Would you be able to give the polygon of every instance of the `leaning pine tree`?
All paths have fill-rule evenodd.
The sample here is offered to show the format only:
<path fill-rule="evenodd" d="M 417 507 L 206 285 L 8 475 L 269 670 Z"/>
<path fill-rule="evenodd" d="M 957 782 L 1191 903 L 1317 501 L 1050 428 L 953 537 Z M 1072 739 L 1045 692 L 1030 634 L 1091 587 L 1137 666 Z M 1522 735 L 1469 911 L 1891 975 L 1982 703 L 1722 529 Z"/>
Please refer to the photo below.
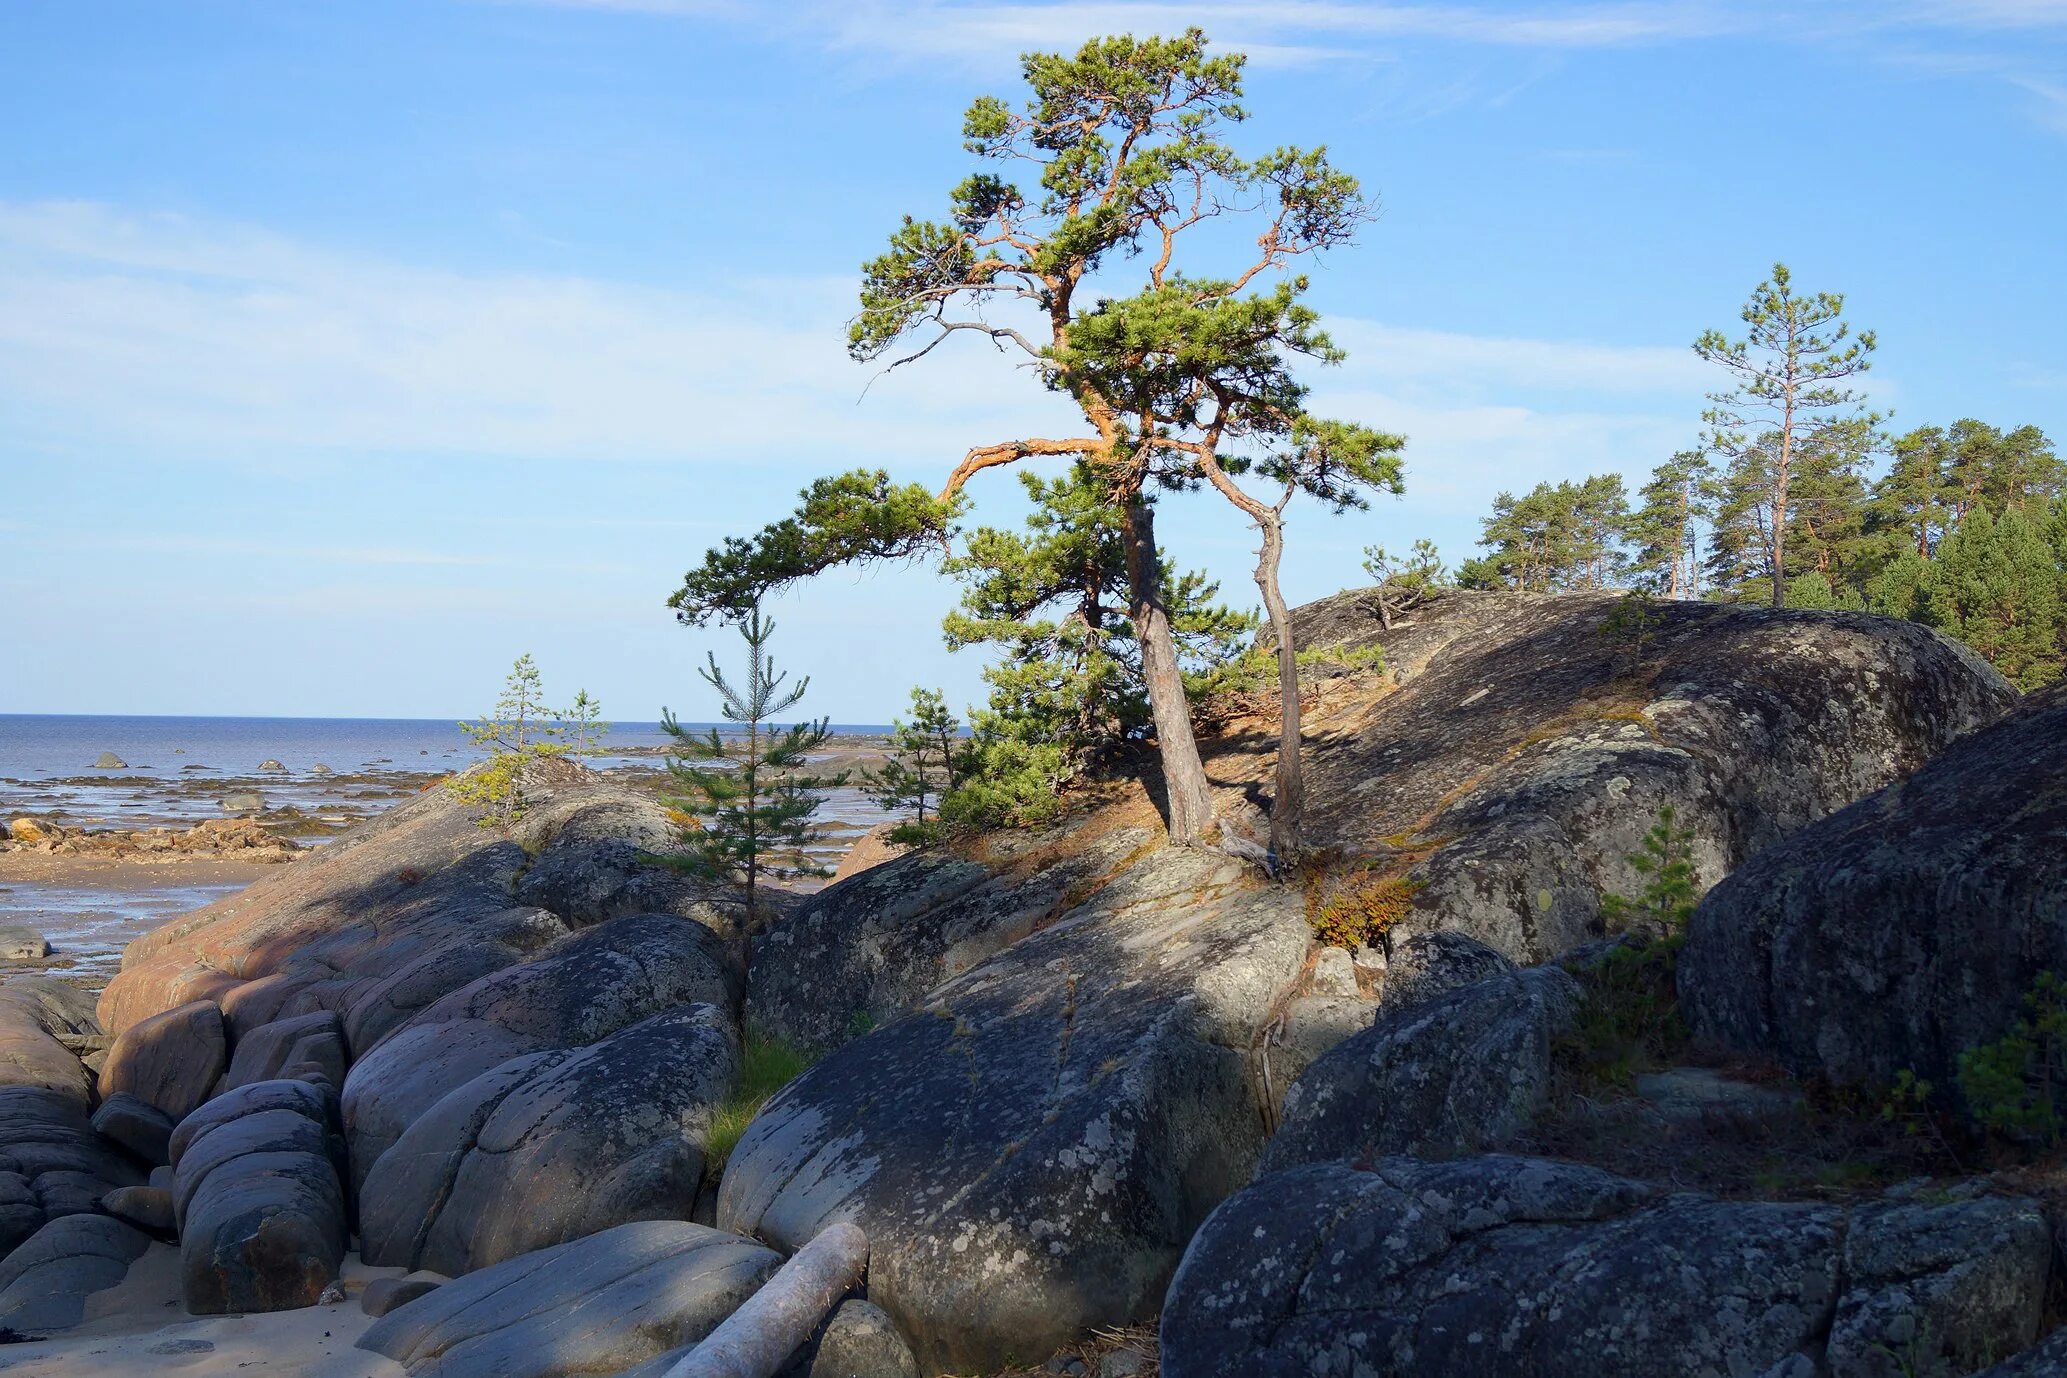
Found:
<path fill-rule="evenodd" d="M 685 620 L 738 616 L 762 591 L 849 560 L 907 557 L 941 547 L 970 482 L 986 471 L 1041 457 L 1085 462 L 1122 516 L 1129 619 L 1138 643 L 1174 842 L 1203 842 L 1214 823 L 1209 786 L 1194 736 L 1154 533 L 1155 495 L 1211 482 L 1262 528 L 1258 577 L 1272 604 L 1283 503 L 1239 493 L 1230 478 L 1246 466 L 1335 507 L 1349 487 L 1394 485 L 1396 438 L 1310 416 L 1287 368 L 1296 356 L 1329 363 L 1340 357 L 1300 299 L 1308 284 L 1291 265 L 1349 241 L 1369 213 L 1356 180 L 1332 168 L 1323 151 L 1286 148 L 1245 159 L 1222 136 L 1241 119 L 1241 55 L 1209 55 L 1197 29 L 1173 39 L 1094 39 L 1073 55 L 1033 53 L 1021 60 L 1030 97 L 1020 109 L 995 96 L 977 99 L 964 118 L 965 148 L 989 165 L 954 188 L 945 220 L 905 219 L 881 256 L 867 264 L 849 350 L 859 360 L 915 363 L 960 333 L 1021 356 L 1050 391 L 1066 396 L 1084 422 L 1079 434 L 1011 437 L 971 447 L 933 500 L 880 474 L 855 473 L 814 483 L 795 517 L 712 551 L 672 600 Z M 1245 219 L 1254 248 L 1220 274 L 1193 263 L 1200 249 L 1242 243 Z M 1288 691 L 1282 751 L 1297 769 L 1297 693 Z M 1288 620 L 1273 606 L 1281 661 L 1291 640 Z M 1025 169 L 1031 186 L 1007 179 Z"/>
<path fill-rule="evenodd" d="M 844 783 L 847 775 L 821 776 L 805 773 L 808 756 L 831 737 L 826 718 L 777 729 L 770 720 L 799 703 L 809 686 L 808 677 L 785 689 L 786 673 L 778 671 L 766 650 L 775 625 L 753 608 L 739 625 L 749 650 L 746 684 L 735 688 L 711 654 L 701 676 L 719 693 L 721 716 L 744 729 L 727 737 L 713 727 L 700 734 L 685 728 L 664 708 L 663 727 L 676 743 L 667 765 L 677 792 L 667 801 L 698 824 L 681 832 L 678 850 L 665 859 L 681 868 L 713 878 L 743 877 L 747 914 L 739 936 L 743 948 L 756 920 L 760 878 L 827 874 L 805 858 L 804 849 L 814 836 L 813 816 L 822 802 L 822 791 Z"/>

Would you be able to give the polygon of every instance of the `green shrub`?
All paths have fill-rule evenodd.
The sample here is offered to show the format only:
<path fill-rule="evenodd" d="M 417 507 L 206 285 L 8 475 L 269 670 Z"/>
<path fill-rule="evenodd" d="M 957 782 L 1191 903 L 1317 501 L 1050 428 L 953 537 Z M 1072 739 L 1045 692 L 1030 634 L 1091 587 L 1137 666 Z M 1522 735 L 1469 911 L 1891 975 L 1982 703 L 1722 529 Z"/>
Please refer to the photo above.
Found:
<path fill-rule="evenodd" d="M 1061 808 L 1060 790 L 1074 774 L 1067 751 L 1061 745 L 998 737 L 978 740 L 970 749 L 966 771 L 956 789 L 941 799 L 938 820 L 951 829 L 1025 826 L 1052 818 Z"/>
<path fill-rule="evenodd" d="M 2019 1139 L 2040 1141 L 2049 1147 L 2059 1143 L 2061 1124 L 2056 1095 L 2067 1047 L 2067 985 L 2051 971 L 2041 972 L 2023 999 L 2029 1014 L 2016 1022 L 2002 1039 L 1964 1051 L 1958 1059 L 1957 1077 L 1962 1094 L 1973 1117 L 1982 1126 Z"/>
<path fill-rule="evenodd" d="M 1572 1029 L 1558 1041 L 1560 1053 L 1590 1080 L 1622 1087 L 1630 1084 L 1640 1071 L 1672 1063 L 1689 1039 L 1689 1032 L 1681 1016 L 1676 995 L 1677 960 L 1685 941 L 1682 935 L 1626 942 L 1609 950 L 1597 962 L 1574 973 L 1584 992 Z"/>

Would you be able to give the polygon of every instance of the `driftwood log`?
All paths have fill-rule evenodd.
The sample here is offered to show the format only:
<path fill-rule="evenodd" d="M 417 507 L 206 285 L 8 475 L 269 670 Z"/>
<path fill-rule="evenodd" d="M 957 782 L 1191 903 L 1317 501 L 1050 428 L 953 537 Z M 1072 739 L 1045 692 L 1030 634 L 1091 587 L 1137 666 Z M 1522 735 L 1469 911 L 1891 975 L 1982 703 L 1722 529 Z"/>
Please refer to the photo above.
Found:
<path fill-rule="evenodd" d="M 764 1285 L 666 1373 L 663 1378 L 771 1378 L 810 1336 L 866 1270 L 868 1247 L 865 1233 L 854 1224 L 836 1223 L 821 1231 L 786 1261 Z"/>

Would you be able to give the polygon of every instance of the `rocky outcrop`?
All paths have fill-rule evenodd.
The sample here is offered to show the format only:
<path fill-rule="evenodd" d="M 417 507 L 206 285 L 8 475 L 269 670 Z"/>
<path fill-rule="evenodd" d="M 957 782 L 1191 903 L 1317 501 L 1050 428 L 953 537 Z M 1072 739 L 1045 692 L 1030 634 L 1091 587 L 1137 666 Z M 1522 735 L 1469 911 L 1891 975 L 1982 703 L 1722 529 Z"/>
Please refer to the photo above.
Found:
<path fill-rule="evenodd" d="M 610 827 L 633 827 L 640 838 L 663 836 L 667 818 L 656 800 L 612 785 L 569 761 L 545 762 L 526 776 L 530 808 L 510 835 L 479 827 L 472 812 L 445 789 L 431 789 L 348 832 L 239 893 L 153 931 L 129 945 L 121 972 L 101 996 L 100 1017 L 112 1033 L 186 1001 L 209 998 L 224 1006 L 233 1042 L 261 1024 L 328 1009 L 341 1015 L 354 1056 L 411 1014 L 490 970 L 522 960 L 593 915 L 638 909 L 690 918 L 730 932 L 732 910 L 710 901 L 712 890 L 662 867 L 640 864 L 624 848 L 599 841 Z M 578 912 L 554 916 L 523 894 L 579 894 Z M 592 865 L 583 858 L 594 850 L 609 854 Z"/>
<path fill-rule="evenodd" d="M 1557 967 L 1545 966 L 1495 976 L 1401 1007 L 1383 1005 L 1374 1025 L 1343 1040 L 1305 1071 L 1286 1093 L 1280 1124 L 1262 1162 L 1265 1173 L 1320 1160 L 1366 1161 L 1384 1156 L 1451 1157 L 1504 1145 L 1526 1130 L 1550 1094 L 1552 1043 L 1571 1026 L 1582 996 L 1577 981 Z"/>
<path fill-rule="evenodd" d="M 1102 830 L 1081 824 L 988 839 L 979 859 L 933 850 L 874 867 L 812 896 L 755 941 L 747 1022 L 808 1048 L 825 1050 L 919 1006 L 928 992 L 1053 921 L 1132 860 L 1160 844 L 1160 828 L 1151 817 Z"/>
<path fill-rule="evenodd" d="M 226 1067 L 226 1038 L 221 1009 L 211 1000 L 197 1000 L 140 1021 L 119 1034 L 100 1073 L 104 1093 L 128 1093 L 178 1122 L 206 1100 Z"/>
<path fill-rule="evenodd" d="M 632 1222 L 460 1277 L 387 1314 L 364 1333 L 358 1346 L 401 1363 L 413 1378 L 557 1378 L 569 1374 L 617 1374 L 704 1337 L 759 1287 L 781 1262 L 777 1253 L 748 1241 L 684 1221 Z"/>
<path fill-rule="evenodd" d="M 98 1107 L 91 1118 L 92 1128 L 103 1137 L 121 1146 L 147 1165 L 154 1167 L 169 1162 L 169 1143 L 176 1124 L 173 1118 L 154 1106 L 127 1092 L 114 1092 Z"/>
<path fill-rule="evenodd" d="M 2015 691 L 1968 650 L 1919 625 L 1856 613 L 1790 612 L 1675 601 L 1655 606 L 1658 627 L 1639 652 L 1602 632 L 1615 597 L 1443 592 L 1387 634 L 1368 591 L 1344 593 L 1296 611 L 1301 650 L 1383 648 L 1393 687 L 1323 688 L 1309 722 L 1308 831 L 1315 845 L 1382 860 L 1417 889 L 1393 940 L 1436 928 L 1466 931 L 1523 964 L 1546 961 L 1601 934 L 1600 894 L 1637 892 L 1643 881 L 1627 861 L 1665 803 L 1694 834 L 1693 851 L 1704 886 L 1797 829 L 1903 776 L 2016 702 Z M 1235 784 L 1267 782 L 1270 757 L 1254 748 L 1274 724 L 1240 721 L 1207 748 L 1210 773 Z"/>
<path fill-rule="evenodd" d="M 1679 971 L 1682 1003 L 1697 1034 L 1722 1045 L 1773 1056 L 1793 1071 L 1854 1085 L 1888 1084 L 1903 1069 L 1949 1088 L 1960 1052 L 2000 1038 L 2025 1011 L 2021 1000 L 2041 972 L 2067 972 L 2067 686 L 2036 695 L 2006 720 L 1957 744 L 1923 770 L 1761 853 L 1709 895 L 1695 915 Z"/>
<path fill-rule="evenodd" d="M 1091 1327 L 1151 1314 L 1187 1237 L 1208 1209 L 1252 1171 L 1264 1137 L 1248 1054 L 1277 997 L 1300 975 L 1310 937 L 1300 900 L 1224 857 L 1162 849 L 1126 865 L 1082 902 L 1067 905 L 1068 888 L 1032 875 L 1023 890 L 1039 907 L 1018 920 L 1046 925 L 930 993 L 923 1008 L 844 1046 L 775 1096 L 732 1153 L 720 1189 L 718 1224 L 792 1250 L 836 1219 L 861 1225 L 871 1244 L 869 1294 L 913 1340 L 925 1371 L 978 1370 L 1047 1353 Z M 965 891 L 987 925 L 1012 892 L 975 885 Z M 951 907 L 933 906 L 925 920 L 927 933 L 960 928 Z M 848 885 L 868 885 L 925 859 L 914 858 L 866 872 Z"/>
<path fill-rule="evenodd" d="M 737 980 L 719 935 L 700 924 L 662 914 L 627 916 L 584 929 L 554 943 L 531 960 L 495 971 L 455 991 L 411 1018 L 353 1065 L 344 1085 L 344 1114 L 354 1175 L 362 1180 L 408 1127 L 447 1094 L 516 1057 L 535 1052 L 585 1047 L 662 1011 L 700 1002 L 728 1011 L 737 1007 Z"/>
<path fill-rule="evenodd" d="M 0 985 L 0 1087 L 34 1087 L 49 1090 L 83 1110 L 91 1105 L 95 1083 L 74 1048 L 83 1040 L 101 1035 L 92 997 L 70 984 L 46 977 L 20 977 Z"/>
<path fill-rule="evenodd" d="M 261 1081 L 289 1078 L 318 1078 L 335 1088 L 343 1084 L 349 1059 L 342 1022 L 334 1011 L 320 1010 L 308 1014 L 275 1020 L 254 1029 L 239 1040 L 223 1082 L 226 1089 Z"/>
<path fill-rule="evenodd" d="M 138 1161 L 93 1131 L 83 1101 L 41 1085 L 0 1086 L 0 1256 L 20 1244 L 49 1222 L 70 1215 L 96 1212 L 101 1198 L 114 1189 L 143 1183 L 146 1174 Z"/>
<path fill-rule="evenodd" d="M 1161 1326 L 1163 1372 L 1173 1378 L 1330 1374 L 1609 1378 L 1706 1373 L 1878 1378 L 1903 1372 L 1970 1372 L 2002 1349 L 2028 1346 L 2037 1336 L 2049 1271 L 2048 1228 L 2032 1201 L 1988 1196 L 1851 1206 L 1731 1201 L 1657 1190 L 1583 1165 L 1497 1156 L 1434 1164 L 1394 1157 L 1363 1167 L 1327 1162 L 1269 1175 L 1227 1202 L 1200 1230 L 1171 1288 Z"/>
<path fill-rule="evenodd" d="M 504 1063 L 448 1093 L 407 1128 L 366 1177 L 361 1208 L 362 1255 L 370 1265 L 422 1268 L 453 1276 L 633 1220 L 693 1217 L 705 1188 L 705 1141 L 713 1109 L 732 1090 L 740 1054 L 728 1011 L 705 1003 L 667 1010 L 580 1050 L 532 1054 Z"/>
<path fill-rule="evenodd" d="M 132 1262 L 149 1248 L 149 1238 L 131 1226 L 106 1215 L 76 1214 L 51 1221 L 0 1261 L 0 1325 L 19 1331 L 50 1331 L 80 1324 L 89 1295 L 120 1283 Z"/>
<path fill-rule="evenodd" d="M 347 1243 L 346 1205 L 338 1161 L 340 1146 L 329 1122 L 329 1097 L 305 1081 L 258 1082 L 229 1092 L 209 1104 L 207 1121 L 190 1133 L 185 1122 L 175 1147 L 173 1203 L 180 1240 L 182 1301 L 189 1314 L 218 1314 L 286 1310 L 312 1305 L 338 1275 Z"/>

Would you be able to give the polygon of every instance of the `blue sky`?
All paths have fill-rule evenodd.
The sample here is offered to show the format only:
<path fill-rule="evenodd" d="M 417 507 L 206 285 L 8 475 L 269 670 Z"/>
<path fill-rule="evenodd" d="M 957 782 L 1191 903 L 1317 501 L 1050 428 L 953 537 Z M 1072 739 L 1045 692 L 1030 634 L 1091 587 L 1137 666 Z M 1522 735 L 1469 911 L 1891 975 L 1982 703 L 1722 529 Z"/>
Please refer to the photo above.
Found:
<path fill-rule="evenodd" d="M 662 601 L 706 545 L 783 513 L 810 476 L 865 463 L 934 483 L 969 446 L 1041 426 L 1055 406 L 1001 359 L 973 346 L 877 381 L 841 351 L 855 271 L 903 211 L 932 214 L 967 169 L 957 122 L 972 95 L 1011 90 L 1017 51 L 1194 23 L 1253 56 L 1246 148 L 1322 142 L 1380 198 L 1381 218 L 1316 273 L 1314 295 L 1352 359 L 1314 378 L 1321 408 L 1408 434 L 1408 494 L 1341 521 L 1296 513 L 1285 582 L 1296 599 L 1356 583 L 1360 547 L 1428 536 L 1463 557 L 1494 491 L 1613 468 L 1634 478 L 1696 437 L 1706 377 L 1687 345 L 1707 325 L 1725 325 L 1775 258 L 1882 337 L 1871 393 L 1906 426 L 1973 416 L 2067 432 L 2067 0 L 1924 0 L 1615 4 L 1077 3 L 317 0 L 3 0 L 0 19 L 0 711 L 449 716 L 482 708 L 514 655 L 532 651 L 556 696 L 585 685 L 622 719 L 710 712 L 693 667 L 730 636 L 675 627 Z M 808 707 L 847 721 L 886 720 L 915 681 L 976 697 L 978 663 L 941 650 L 936 626 L 952 592 L 928 569 L 834 575 L 780 605 L 782 660 L 815 680 Z M 1205 493 L 1170 504 L 1165 542 L 1248 605 L 1251 532 Z M 982 516 L 1015 519 L 1005 483 L 980 493 Z"/>

